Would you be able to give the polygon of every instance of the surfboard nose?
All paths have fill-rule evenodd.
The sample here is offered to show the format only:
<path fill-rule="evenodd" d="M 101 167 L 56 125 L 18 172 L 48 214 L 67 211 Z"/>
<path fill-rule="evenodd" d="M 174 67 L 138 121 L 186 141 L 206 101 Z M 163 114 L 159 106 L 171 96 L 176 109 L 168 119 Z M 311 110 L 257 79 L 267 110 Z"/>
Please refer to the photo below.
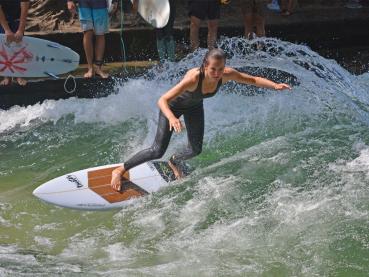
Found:
<path fill-rule="evenodd" d="M 40 186 L 36 188 L 32 193 L 33 195 L 41 200 L 45 201 L 45 200 L 43 192 L 44 188 L 43 190 L 43 186 Z"/>
<path fill-rule="evenodd" d="M 45 189 L 45 185 L 42 185 L 40 186 L 35 189 L 34 189 L 32 194 L 37 197 L 40 198 L 41 198 L 42 194 L 44 194 L 46 192 Z"/>

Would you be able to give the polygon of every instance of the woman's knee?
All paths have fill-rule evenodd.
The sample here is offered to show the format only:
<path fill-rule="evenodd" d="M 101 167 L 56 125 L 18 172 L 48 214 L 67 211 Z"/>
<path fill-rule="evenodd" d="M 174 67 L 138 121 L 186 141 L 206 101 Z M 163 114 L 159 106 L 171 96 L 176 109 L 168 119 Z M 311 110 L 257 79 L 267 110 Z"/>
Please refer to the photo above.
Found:
<path fill-rule="evenodd" d="M 165 153 L 165 149 L 162 148 L 157 146 L 152 146 L 150 150 L 151 150 L 153 159 L 158 159 L 162 158 Z"/>

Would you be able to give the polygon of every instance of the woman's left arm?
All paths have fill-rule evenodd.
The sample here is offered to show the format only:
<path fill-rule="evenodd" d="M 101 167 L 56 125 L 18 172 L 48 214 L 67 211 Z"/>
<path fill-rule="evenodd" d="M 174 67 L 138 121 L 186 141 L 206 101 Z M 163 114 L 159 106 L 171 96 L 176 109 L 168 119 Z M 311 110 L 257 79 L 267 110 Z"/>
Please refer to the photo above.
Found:
<path fill-rule="evenodd" d="M 232 68 L 226 68 L 225 71 L 225 81 L 231 81 L 231 80 L 235 81 L 239 83 L 253 85 L 259 87 L 271 89 L 280 90 L 291 89 L 291 88 L 288 84 L 280 83 L 276 83 L 272 81 L 265 78 L 249 75 L 238 71 Z"/>

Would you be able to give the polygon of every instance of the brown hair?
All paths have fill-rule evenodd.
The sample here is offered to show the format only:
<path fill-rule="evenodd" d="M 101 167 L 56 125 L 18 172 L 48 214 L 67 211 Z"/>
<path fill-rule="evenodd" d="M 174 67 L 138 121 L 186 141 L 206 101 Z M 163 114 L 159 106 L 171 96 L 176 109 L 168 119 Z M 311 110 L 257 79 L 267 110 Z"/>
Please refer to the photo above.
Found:
<path fill-rule="evenodd" d="M 213 48 L 215 49 L 210 50 L 206 53 L 201 66 L 200 68 L 200 72 L 203 73 L 204 73 L 205 69 L 205 67 L 208 63 L 209 59 L 223 60 L 225 64 L 226 60 L 226 55 L 223 50 L 222 50 L 218 48 Z"/>

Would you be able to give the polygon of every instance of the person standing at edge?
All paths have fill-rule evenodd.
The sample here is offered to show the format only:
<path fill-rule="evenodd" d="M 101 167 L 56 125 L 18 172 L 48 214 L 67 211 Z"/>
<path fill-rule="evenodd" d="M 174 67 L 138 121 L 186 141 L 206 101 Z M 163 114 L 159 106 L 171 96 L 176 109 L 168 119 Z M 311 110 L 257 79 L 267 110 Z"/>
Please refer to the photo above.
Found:
<path fill-rule="evenodd" d="M 256 29 L 256 37 L 265 37 L 265 16 L 266 0 L 243 0 L 242 5 L 242 11 L 244 19 L 244 24 L 245 32 L 244 34 L 246 39 L 252 39 L 254 35 L 254 26 Z"/>
<path fill-rule="evenodd" d="M 176 61 L 175 60 L 175 43 L 173 35 L 173 27 L 176 15 L 176 1 L 178 0 L 169 0 L 170 6 L 170 15 L 169 20 L 166 26 L 165 27 L 156 29 L 157 43 L 157 47 L 159 58 L 160 63 L 164 63 L 162 62 L 167 59 L 172 62 Z"/>
<path fill-rule="evenodd" d="M 190 37 L 191 49 L 192 51 L 196 50 L 199 46 L 199 32 L 201 21 L 208 19 L 208 25 L 207 46 L 209 50 L 214 49 L 217 37 L 219 19 L 220 17 L 220 0 L 189 0 L 189 5 L 190 27 Z"/>
<path fill-rule="evenodd" d="M 189 143 L 187 148 L 171 157 L 168 163 L 177 178 L 183 177 L 179 164 L 183 161 L 199 155 L 202 150 L 204 130 L 204 117 L 203 100 L 210 97 L 214 96 L 222 85 L 229 81 L 235 81 L 239 83 L 252 85 L 265 88 L 280 90 L 291 89 L 289 85 L 285 84 L 279 84 L 264 78 L 252 76 L 238 71 L 230 67 L 226 67 L 226 57 L 224 52 L 219 49 L 214 49 L 207 52 L 204 58 L 202 65 L 198 68 L 194 68 L 189 70 L 181 81 L 158 99 L 158 105 L 160 109 L 157 132 L 152 146 L 136 154 L 122 165 L 113 170 L 112 174 L 111 185 L 114 190 L 121 191 L 122 179 L 126 171 L 138 165 L 148 161 L 161 158 L 164 154 L 169 144 L 171 136 L 174 131 L 178 133 L 183 129 L 182 124 L 179 118 L 183 115 L 185 121 Z"/>
<path fill-rule="evenodd" d="M 83 77 L 88 78 L 92 78 L 96 74 L 103 78 L 107 78 L 110 76 L 102 70 L 103 60 L 105 48 L 105 34 L 109 32 L 109 17 L 107 4 L 107 0 L 78 0 L 79 5 L 78 9 L 80 21 L 83 32 L 83 44 L 88 65 L 88 70 Z M 76 6 L 73 0 L 68 0 L 67 5 L 73 17 L 76 12 Z M 114 13 L 117 8 L 118 0 L 113 0 L 111 12 Z M 95 49 L 93 43 L 93 38 L 94 34 L 96 39 Z M 94 53 L 95 55 L 95 63 L 96 67 L 94 67 Z"/>
<path fill-rule="evenodd" d="M 0 33 L 5 34 L 7 42 L 14 42 L 18 43 L 22 41 L 24 34 L 28 12 L 29 6 L 29 0 L 0 0 Z M 3 86 L 11 84 L 11 78 L 5 77 L 0 83 Z M 18 84 L 22 86 L 26 85 L 28 83 L 25 79 L 18 77 L 16 79 Z"/>

